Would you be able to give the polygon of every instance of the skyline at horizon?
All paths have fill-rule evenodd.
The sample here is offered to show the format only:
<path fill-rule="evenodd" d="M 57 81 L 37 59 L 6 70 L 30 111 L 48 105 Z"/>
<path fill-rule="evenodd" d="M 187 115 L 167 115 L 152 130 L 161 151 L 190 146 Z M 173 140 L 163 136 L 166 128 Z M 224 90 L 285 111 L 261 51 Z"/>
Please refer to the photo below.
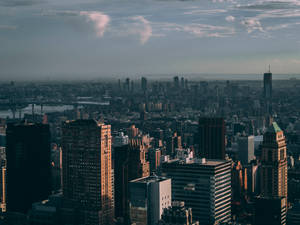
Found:
<path fill-rule="evenodd" d="M 0 0 L 0 40 L 1 44 L 0 59 L 0 80 L 64 80 L 93 79 L 111 77 L 126 77 L 166 75 L 197 74 L 201 77 L 205 74 L 222 74 L 226 75 L 239 74 L 254 74 L 261 75 L 268 70 L 268 65 L 271 64 L 273 74 L 290 74 L 297 77 L 300 73 L 300 44 L 299 38 L 300 0 L 215 0 L 195 1 L 159 0 L 127 1 L 113 0 L 109 2 L 102 0 L 78 0 L 70 2 L 66 0 L 61 1 L 33 0 Z"/>

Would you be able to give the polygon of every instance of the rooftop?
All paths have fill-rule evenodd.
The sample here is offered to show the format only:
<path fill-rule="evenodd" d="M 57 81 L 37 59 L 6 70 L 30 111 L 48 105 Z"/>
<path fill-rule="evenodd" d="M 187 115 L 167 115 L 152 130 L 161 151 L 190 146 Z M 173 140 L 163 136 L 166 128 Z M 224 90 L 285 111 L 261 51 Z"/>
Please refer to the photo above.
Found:
<path fill-rule="evenodd" d="M 276 133 L 282 131 L 281 129 L 276 122 L 273 122 L 269 127 L 266 132 L 269 133 Z"/>
<path fill-rule="evenodd" d="M 226 160 L 216 159 L 197 158 L 193 158 L 186 161 L 177 159 L 167 161 L 169 162 L 167 163 L 171 163 L 188 164 L 202 165 L 209 166 L 218 166 L 223 164 L 229 161 Z"/>
<path fill-rule="evenodd" d="M 140 178 L 130 181 L 130 182 L 135 183 L 146 183 L 159 182 L 164 181 L 169 179 L 171 178 L 162 177 L 154 175 L 151 175 L 151 176 Z"/>

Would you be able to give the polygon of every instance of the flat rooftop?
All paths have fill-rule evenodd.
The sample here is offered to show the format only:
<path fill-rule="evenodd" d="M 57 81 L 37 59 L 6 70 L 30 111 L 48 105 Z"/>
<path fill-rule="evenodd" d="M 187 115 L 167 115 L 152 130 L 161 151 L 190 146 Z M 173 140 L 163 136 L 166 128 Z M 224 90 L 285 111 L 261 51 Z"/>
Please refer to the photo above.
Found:
<path fill-rule="evenodd" d="M 159 182 L 164 181 L 170 179 L 170 178 L 163 177 L 159 176 L 151 175 L 151 176 L 140 178 L 130 181 L 130 182 L 135 183 L 146 183 Z"/>
<path fill-rule="evenodd" d="M 193 158 L 193 159 L 186 160 L 188 161 L 178 159 L 170 160 L 166 163 L 170 163 L 187 164 L 194 164 L 199 165 L 212 166 L 216 166 L 221 165 L 230 161 L 226 160 L 221 160 L 215 159 Z"/>

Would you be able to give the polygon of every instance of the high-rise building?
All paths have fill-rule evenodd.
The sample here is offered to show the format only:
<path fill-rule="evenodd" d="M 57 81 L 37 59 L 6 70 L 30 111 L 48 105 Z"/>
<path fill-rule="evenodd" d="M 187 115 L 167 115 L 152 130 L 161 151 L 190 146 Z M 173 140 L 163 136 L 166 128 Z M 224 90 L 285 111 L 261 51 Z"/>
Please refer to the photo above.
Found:
<path fill-rule="evenodd" d="M 146 160 L 146 150 L 148 150 L 147 143 L 148 140 L 141 137 L 135 139 L 131 139 L 129 145 L 125 145 L 114 148 L 114 158 L 115 192 L 115 212 L 116 218 L 122 219 L 127 223 L 129 216 L 129 181 L 135 179 L 143 177 L 148 177 L 150 174 L 150 164 L 148 160 Z"/>
<path fill-rule="evenodd" d="M 26 213 L 31 207 L 32 203 L 46 199 L 47 199 L 51 192 L 51 179 L 50 150 L 50 134 L 49 125 L 34 123 L 21 122 L 23 123 L 8 124 L 6 133 L 7 135 L 6 149 L 7 169 L 7 211 Z"/>
<path fill-rule="evenodd" d="M 63 198 L 77 207 L 81 215 L 81 219 L 80 224 L 98 225 L 99 224 L 103 225 L 112 224 L 114 218 L 112 181 L 111 142 L 111 126 L 100 123 L 94 120 L 78 120 L 74 121 L 66 121 L 62 127 L 62 156 L 63 178 Z"/>
<path fill-rule="evenodd" d="M 225 123 L 223 118 L 200 118 L 199 121 L 198 140 L 199 146 L 199 150 L 197 154 L 196 154 L 198 157 L 210 159 L 225 159 Z"/>
<path fill-rule="evenodd" d="M 272 74 L 270 71 L 266 73 L 264 73 L 264 98 L 267 99 L 271 99 L 272 97 Z"/>
<path fill-rule="evenodd" d="M 201 224 L 205 225 L 225 222 L 229 222 L 231 219 L 231 161 L 219 160 L 208 160 L 204 159 L 193 159 L 184 161 L 178 160 L 171 160 L 162 164 L 162 175 L 172 179 L 172 199 L 175 201 L 184 201 L 187 208 L 192 208 L 193 212 L 193 218 Z"/>
<path fill-rule="evenodd" d="M 269 72 L 265 73 L 264 74 L 264 93 L 263 91 L 264 104 L 265 112 L 268 114 L 270 114 L 272 110 L 272 74 L 269 68 Z"/>
<path fill-rule="evenodd" d="M 261 191 L 263 196 L 274 197 L 287 197 L 287 161 L 286 144 L 285 137 L 282 131 L 275 121 L 271 125 L 264 134 L 262 146 L 261 167 Z"/>
<path fill-rule="evenodd" d="M 130 197 L 130 219 L 132 224 L 141 225 L 156 225 L 161 218 L 164 208 L 168 208 L 171 204 L 172 199 L 171 186 L 171 180 L 163 177 L 153 176 L 148 176 L 150 177 L 141 178 L 130 181 L 129 187 Z"/>
<path fill-rule="evenodd" d="M 254 136 L 240 136 L 242 137 L 238 137 L 238 159 L 241 161 L 242 165 L 246 165 L 251 162 L 254 158 Z"/>
<path fill-rule="evenodd" d="M 115 217 L 118 218 L 125 220 L 123 221 L 128 221 L 129 213 L 129 203 L 128 190 L 129 176 L 128 178 L 129 172 L 129 154 L 130 154 L 128 145 L 122 145 L 124 146 L 119 146 L 114 148 L 114 177 L 115 179 L 114 184 L 115 192 L 114 190 L 115 196 Z"/>
<path fill-rule="evenodd" d="M 176 75 L 173 79 L 174 85 L 174 87 L 177 91 L 179 87 L 180 87 L 179 84 L 179 77 L 177 76 Z"/>
<path fill-rule="evenodd" d="M 158 149 L 152 148 L 148 150 L 148 155 L 150 166 L 150 171 L 152 172 L 156 172 L 160 165 L 161 151 L 160 149 Z"/>
<path fill-rule="evenodd" d="M 147 90 L 147 79 L 144 77 L 142 77 L 141 80 L 141 87 L 143 92 L 146 92 Z"/>
<path fill-rule="evenodd" d="M 273 225 L 284 225 L 286 224 L 287 216 L 287 209 L 286 198 L 284 197 L 264 197 L 258 196 L 260 197 L 255 198 L 255 204 L 254 221 L 253 225 L 264 225 L 268 224 Z"/>

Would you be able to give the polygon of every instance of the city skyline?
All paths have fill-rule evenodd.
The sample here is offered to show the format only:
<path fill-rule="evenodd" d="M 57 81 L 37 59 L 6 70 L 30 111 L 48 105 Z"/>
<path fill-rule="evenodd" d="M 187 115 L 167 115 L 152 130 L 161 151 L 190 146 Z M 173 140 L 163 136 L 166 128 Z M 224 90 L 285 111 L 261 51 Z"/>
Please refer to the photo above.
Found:
<path fill-rule="evenodd" d="M 0 37 L 1 45 L 0 61 L 1 71 L 0 76 L 1 80 L 12 79 L 20 80 L 33 79 L 86 79 L 116 76 L 121 77 L 151 74 L 260 74 L 267 71 L 269 63 L 274 74 L 298 74 L 300 67 L 300 44 L 298 38 L 299 34 L 300 0 L 291 0 L 271 1 L 267 0 L 251 1 L 236 0 L 224 1 L 220 0 L 190 1 L 158 1 L 153 0 L 135 1 L 125 1 L 116 0 L 107 2 L 92 0 L 88 1 L 78 0 L 72 2 L 64 1 L 46 1 L 34 0 L 30 1 L 0 0 Z"/>

